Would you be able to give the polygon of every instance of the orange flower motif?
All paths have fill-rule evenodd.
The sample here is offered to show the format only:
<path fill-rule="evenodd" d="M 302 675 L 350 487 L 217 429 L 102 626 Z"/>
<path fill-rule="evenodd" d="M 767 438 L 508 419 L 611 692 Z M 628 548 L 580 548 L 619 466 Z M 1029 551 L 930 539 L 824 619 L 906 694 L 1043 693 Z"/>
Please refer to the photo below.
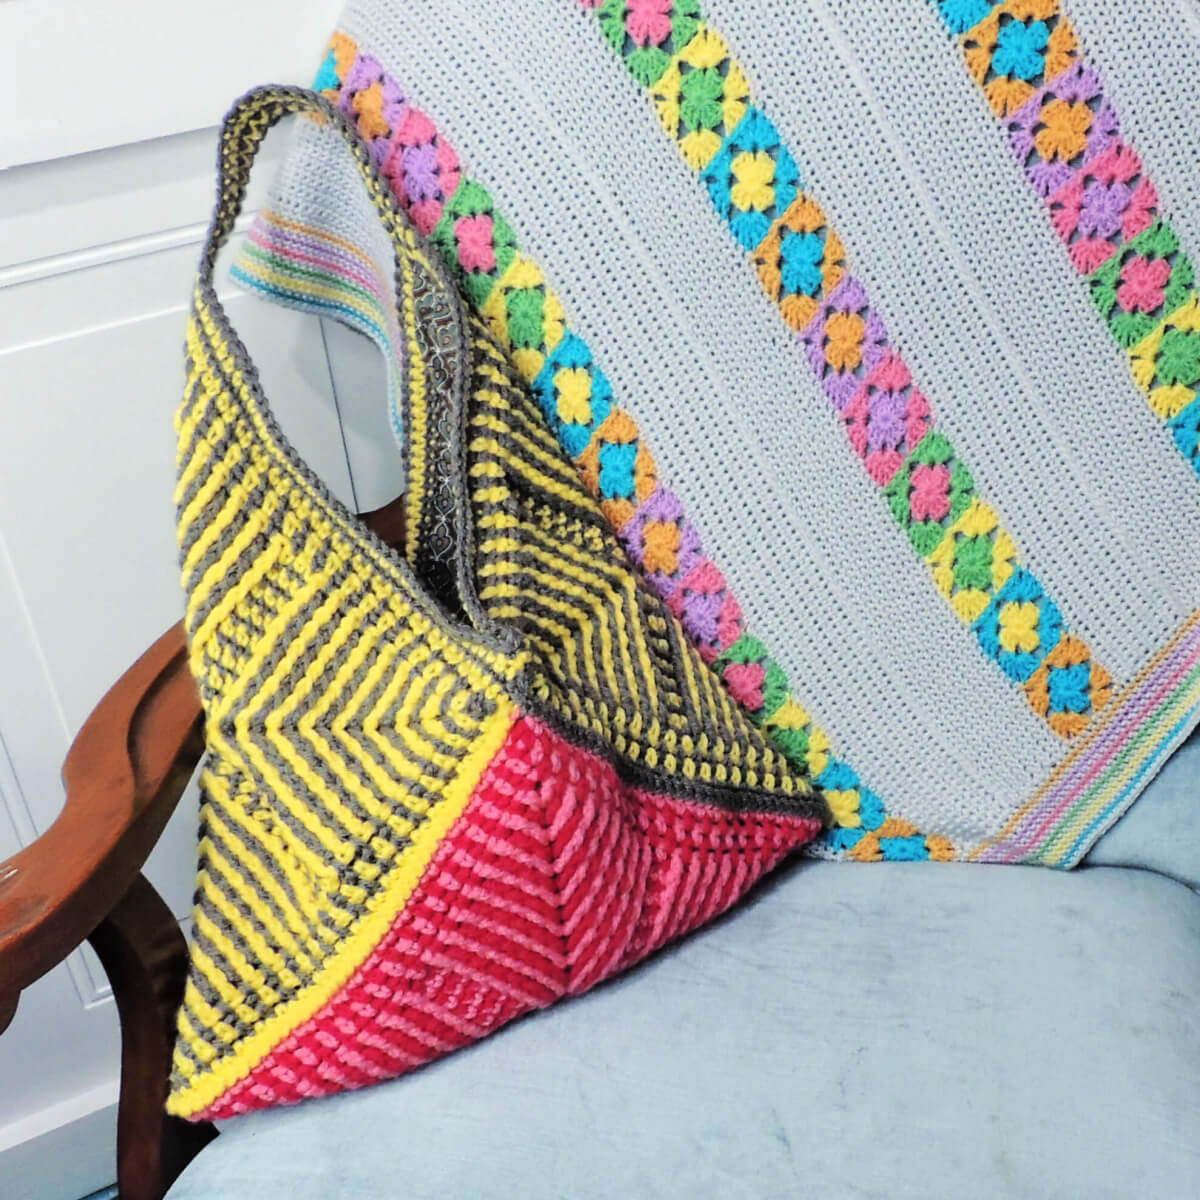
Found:
<path fill-rule="evenodd" d="M 862 363 L 865 321 L 858 313 L 835 313 L 827 320 L 825 328 L 825 356 L 828 364 L 836 370 L 854 370 Z"/>
<path fill-rule="evenodd" d="M 649 573 L 660 571 L 670 575 L 678 569 L 678 553 L 681 537 L 681 529 L 673 522 L 650 521 L 646 523 L 643 534 L 644 546 L 643 569 Z"/>
<path fill-rule="evenodd" d="M 1086 102 L 1071 103 L 1062 99 L 1056 99 L 1043 107 L 1040 116 L 1041 128 L 1034 138 L 1035 146 L 1042 159 L 1048 162 L 1056 157 L 1068 163 L 1087 149 L 1087 136 L 1094 116 Z"/>
<path fill-rule="evenodd" d="M 370 139 L 389 136 L 392 131 L 383 114 L 383 91 L 381 82 L 377 79 L 370 87 L 356 93 L 351 104 L 357 117 L 358 131 L 363 138 Z"/>

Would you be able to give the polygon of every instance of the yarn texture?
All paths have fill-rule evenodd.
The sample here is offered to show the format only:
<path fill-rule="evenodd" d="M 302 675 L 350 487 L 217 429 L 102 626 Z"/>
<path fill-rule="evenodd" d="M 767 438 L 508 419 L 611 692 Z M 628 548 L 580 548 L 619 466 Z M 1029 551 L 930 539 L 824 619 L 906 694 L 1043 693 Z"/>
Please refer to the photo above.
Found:
<path fill-rule="evenodd" d="M 1193 200 L 1194 182 L 1165 151 L 1152 164 L 1126 130 L 1141 94 L 1113 93 L 1087 56 L 1087 37 L 1055 0 L 937 0 L 902 6 L 836 6 L 827 1 L 517 0 L 497 14 L 459 0 L 352 0 L 322 60 L 315 84 L 355 125 L 400 204 L 440 252 L 634 563 L 744 710 L 787 760 L 823 787 L 835 822 L 810 851 L 860 860 L 970 859 L 1072 866 L 1123 812 L 1200 717 L 1200 547 L 1177 534 L 1200 519 L 1200 306 L 1192 264 L 1194 214 L 1168 212 L 1161 195 Z M 397 381 L 405 371 L 396 343 L 369 308 L 383 269 L 319 130 L 302 130 L 236 270 L 265 294 L 349 320 L 378 342 Z M 1107 51 L 1141 34 L 1106 19 L 1093 31 Z"/>
<path fill-rule="evenodd" d="M 721 686 L 666 603 L 640 581 L 599 508 L 546 425 L 537 402 L 479 316 L 469 314 L 438 256 L 401 211 L 353 128 L 328 102 L 300 89 L 262 88 L 233 108 L 222 132 L 219 199 L 187 323 L 187 390 L 178 417 L 178 519 L 190 660 L 205 710 L 200 856 L 190 974 L 179 1018 L 169 1111 L 193 1119 L 219 1118 L 388 1079 L 490 1033 L 514 1018 L 589 988 L 722 912 L 786 855 L 812 839 L 829 819 L 822 797 Z M 284 440 L 212 285 L 213 263 L 237 216 L 252 158 L 270 125 L 290 112 L 308 112 L 335 138 L 391 248 L 393 287 L 371 292 L 380 329 L 398 329 L 404 358 L 397 397 L 408 453 L 407 558 L 386 547 L 329 495 Z"/>

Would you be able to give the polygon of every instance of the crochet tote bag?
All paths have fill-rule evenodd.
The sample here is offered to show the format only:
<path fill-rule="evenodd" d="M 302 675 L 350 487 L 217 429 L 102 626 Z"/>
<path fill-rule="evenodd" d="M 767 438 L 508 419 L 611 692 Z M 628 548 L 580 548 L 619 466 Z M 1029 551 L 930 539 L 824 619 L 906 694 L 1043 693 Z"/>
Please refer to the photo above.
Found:
<path fill-rule="evenodd" d="M 350 124 L 326 101 L 302 90 L 272 87 L 248 94 L 226 117 L 220 148 L 218 201 L 199 271 L 187 332 L 187 386 L 178 421 L 178 518 L 190 659 L 205 709 L 207 749 L 191 970 L 180 1014 L 169 1110 L 187 1118 L 217 1118 L 391 1078 L 621 970 L 724 910 L 785 855 L 821 830 L 825 802 L 720 687 L 668 607 L 635 576 L 605 518 L 480 320 L 468 315 L 440 262 L 402 215 Z M 407 559 L 380 542 L 326 491 L 284 439 L 213 287 L 214 260 L 240 209 L 252 160 L 269 126 L 287 113 L 306 112 L 342 133 L 395 253 L 394 319 L 405 349 L 402 395 L 409 486 Z"/>

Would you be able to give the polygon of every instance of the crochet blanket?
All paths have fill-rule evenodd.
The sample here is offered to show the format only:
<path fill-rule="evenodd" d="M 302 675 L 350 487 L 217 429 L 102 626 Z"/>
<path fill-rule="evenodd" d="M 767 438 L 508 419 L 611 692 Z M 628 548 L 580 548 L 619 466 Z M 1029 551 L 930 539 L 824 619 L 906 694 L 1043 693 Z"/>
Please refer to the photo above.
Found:
<path fill-rule="evenodd" d="M 629 553 L 740 704 L 824 788 L 837 823 L 814 847 L 827 857 L 1075 864 L 1131 803 L 1200 718 L 1200 303 L 1191 262 L 1200 251 L 1200 121 L 1188 122 L 1198 41 L 1171 0 L 1067 0 L 924 0 L 846 6 L 829 0 L 403 0 L 353 0 L 321 61 L 315 84 L 349 114 L 414 223 L 431 238 L 501 342 Z M 390 256 L 338 141 L 312 123 L 302 127 L 234 273 L 272 298 L 345 321 L 378 342 L 396 388 L 405 356 L 380 300 L 391 286 Z"/>

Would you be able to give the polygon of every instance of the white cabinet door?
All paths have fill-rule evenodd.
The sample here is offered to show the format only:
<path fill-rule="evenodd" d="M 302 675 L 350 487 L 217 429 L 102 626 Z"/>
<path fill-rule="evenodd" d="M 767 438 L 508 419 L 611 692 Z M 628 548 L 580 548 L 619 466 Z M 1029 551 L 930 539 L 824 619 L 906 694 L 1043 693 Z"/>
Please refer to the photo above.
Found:
<path fill-rule="evenodd" d="M 63 804 L 59 767 L 73 734 L 106 688 L 182 611 L 173 523 L 174 411 L 181 393 L 184 310 L 213 192 L 214 122 L 238 93 L 259 80 L 308 81 L 337 15 L 337 0 L 280 3 L 216 0 L 197 7 L 119 0 L 8 0 L 0 5 L 0 43 L 29 51 L 6 57 L 0 88 L 0 164 L 20 164 L 0 173 L 0 859 L 27 843 L 52 822 Z M 118 1050 L 116 1016 L 104 975 L 91 951 L 81 950 L 24 995 L 13 1024 L 0 1039 L 0 1195 L 6 1200 L 69 1200 L 113 1181 Z M 302 455 L 345 501 L 356 501 L 333 381 L 344 378 L 352 412 L 384 404 L 372 352 L 343 341 L 332 367 L 318 321 L 240 295 L 223 285 L 232 317 L 256 362 L 278 418 Z M 194 871 L 195 802 L 186 797 L 147 868 L 176 915 L 187 918 Z M 354 459 L 371 462 L 369 418 L 356 418 Z M 250 210 L 271 176 L 265 161 L 252 184 Z M 397 458 L 387 439 L 380 474 Z"/>

